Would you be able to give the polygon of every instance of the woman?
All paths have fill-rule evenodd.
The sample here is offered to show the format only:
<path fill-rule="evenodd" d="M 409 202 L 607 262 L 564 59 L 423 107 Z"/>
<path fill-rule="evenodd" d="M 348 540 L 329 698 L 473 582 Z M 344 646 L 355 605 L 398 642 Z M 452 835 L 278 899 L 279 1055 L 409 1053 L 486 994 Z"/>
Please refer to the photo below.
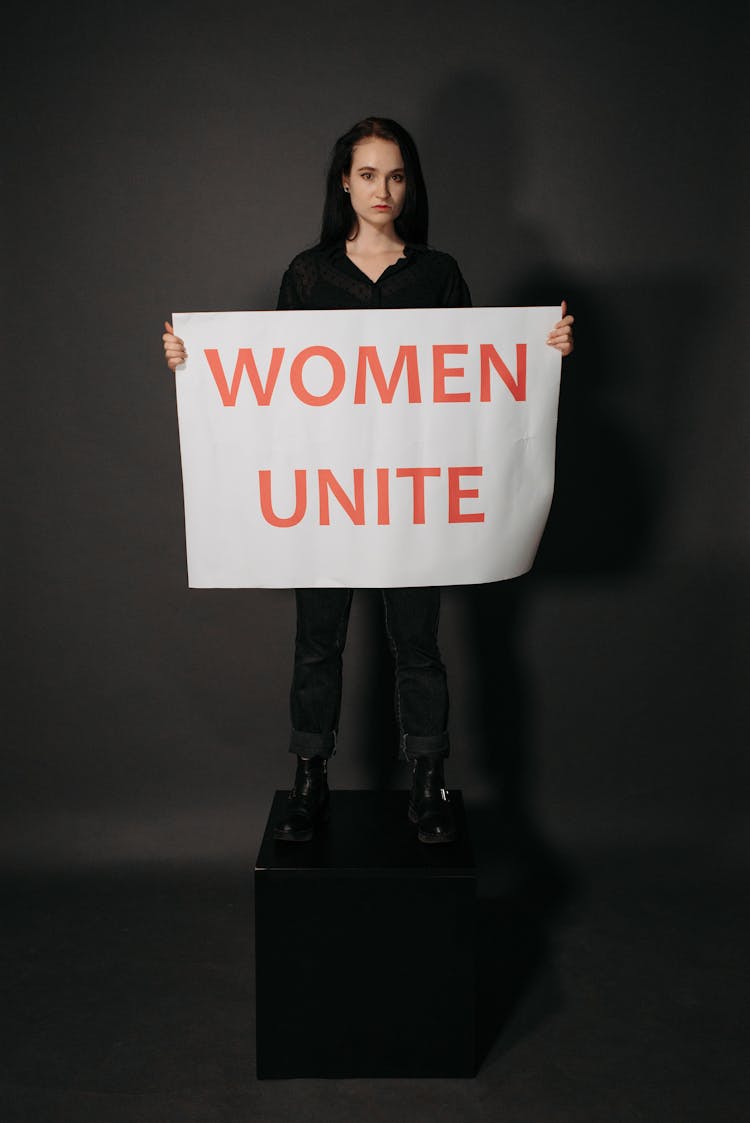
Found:
<path fill-rule="evenodd" d="M 469 306 L 470 294 L 457 265 L 451 257 L 428 247 L 428 202 L 416 147 L 408 133 L 392 119 L 370 117 L 358 123 L 336 142 L 329 168 L 320 242 L 297 256 L 283 274 L 278 309 L 408 308 Z M 444 781 L 443 762 L 449 751 L 447 681 L 437 642 L 440 595 L 438 587 L 382 589 L 386 629 L 394 660 L 396 713 L 402 750 L 413 771 L 408 813 L 422 843 L 447 843 L 456 837 L 455 819 Z M 297 756 L 297 771 L 284 816 L 274 827 L 275 839 L 308 841 L 330 813 L 326 763 L 335 750 L 341 697 L 342 658 L 352 597 L 352 589 L 297 589 L 297 629 L 290 705 L 292 730 L 289 750 Z M 563 319 L 555 324 L 546 342 L 566 355 L 572 350 L 572 321 L 563 304 Z M 166 361 L 173 371 L 186 357 L 184 346 L 167 322 L 163 338 Z"/>

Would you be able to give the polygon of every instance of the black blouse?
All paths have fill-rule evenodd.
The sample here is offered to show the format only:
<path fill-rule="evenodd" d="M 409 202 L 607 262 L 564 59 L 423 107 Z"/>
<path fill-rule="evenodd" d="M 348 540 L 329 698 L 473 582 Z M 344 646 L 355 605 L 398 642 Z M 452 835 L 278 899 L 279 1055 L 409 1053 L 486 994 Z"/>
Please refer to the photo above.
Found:
<path fill-rule="evenodd" d="M 306 310 L 372 308 L 418 308 L 471 306 L 471 300 L 468 288 L 454 259 L 447 254 L 422 246 L 406 245 L 404 257 L 386 269 L 374 283 L 347 257 L 344 244 L 328 247 L 316 246 L 296 256 L 286 271 L 282 280 L 277 306 L 278 310 Z"/>

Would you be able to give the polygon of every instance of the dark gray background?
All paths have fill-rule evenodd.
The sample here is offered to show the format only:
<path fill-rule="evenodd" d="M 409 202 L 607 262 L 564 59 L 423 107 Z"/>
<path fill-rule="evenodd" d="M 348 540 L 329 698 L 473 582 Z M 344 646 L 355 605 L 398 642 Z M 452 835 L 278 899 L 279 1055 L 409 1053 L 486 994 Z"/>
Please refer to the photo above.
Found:
<path fill-rule="evenodd" d="M 4 39 L 5 330 L 3 334 L 8 622 L 4 638 L 3 840 L 6 864 L 71 864 L 113 859 L 252 857 L 272 792 L 290 782 L 286 707 L 294 618 L 288 591 L 187 591 L 173 379 L 161 361 L 161 321 L 174 310 L 272 308 L 283 267 L 317 236 L 326 158 L 335 137 L 366 113 L 396 116 L 413 132 L 422 154 L 432 207 L 431 242 L 458 257 L 477 305 L 567 300 L 577 319 L 578 349 L 563 371 L 558 489 L 535 574 L 506 587 L 446 592 L 442 636 L 453 702 L 449 781 L 474 803 L 523 807 L 554 847 L 665 849 L 698 839 L 718 855 L 746 854 L 748 609 L 747 324 L 739 261 L 746 261 L 745 29 L 727 5 L 558 3 L 336 3 L 10 5 Z M 387 707 L 390 688 L 375 595 L 354 599 L 335 786 L 406 785 L 404 766 L 394 766 Z M 493 647 L 488 619 L 505 638 Z"/>

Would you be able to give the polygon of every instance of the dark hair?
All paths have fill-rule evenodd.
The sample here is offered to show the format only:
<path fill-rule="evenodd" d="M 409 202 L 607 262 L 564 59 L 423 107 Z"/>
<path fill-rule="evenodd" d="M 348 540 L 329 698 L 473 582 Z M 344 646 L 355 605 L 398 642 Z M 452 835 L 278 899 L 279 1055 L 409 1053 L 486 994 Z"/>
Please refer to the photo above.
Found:
<path fill-rule="evenodd" d="M 406 192 L 403 210 L 395 222 L 395 231 L 407 243 L 426 244 L 428 234 L 428 200 L 416 145 L 407 131 L 391 118 L 369 117 L 357 123 L 335 142 L 327 175 L 326 192 L 321 228 L 320 245 L 328 245 L 343 241 L 349 237 L 357 222 L 349 196 L 343 189 L 342 176 L 350 172 L 354 147 L 364 140 L 375 137 L 394 142 L 400 149 L 404 167 Z"/>

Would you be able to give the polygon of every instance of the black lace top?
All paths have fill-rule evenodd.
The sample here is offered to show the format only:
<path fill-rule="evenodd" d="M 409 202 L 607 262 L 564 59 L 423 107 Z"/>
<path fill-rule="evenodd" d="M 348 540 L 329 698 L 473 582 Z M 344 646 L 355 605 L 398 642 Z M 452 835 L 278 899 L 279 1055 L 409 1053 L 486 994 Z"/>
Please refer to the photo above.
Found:
<path fill-rule="evenodd" d="M 277 306 L 278 310 L 299 310 L 373 308 L 421 308 L 471 306 L 471 300 L 468 288 L 454 259 L 447 254 L 422 246 L 406 245 L 404 257 L 385 270 L 376 282 L 371 281 L 347 256 L 343 244 L 330 247 L 317 246 L 301 253 L 291 262 L 282 279 Z"/>

